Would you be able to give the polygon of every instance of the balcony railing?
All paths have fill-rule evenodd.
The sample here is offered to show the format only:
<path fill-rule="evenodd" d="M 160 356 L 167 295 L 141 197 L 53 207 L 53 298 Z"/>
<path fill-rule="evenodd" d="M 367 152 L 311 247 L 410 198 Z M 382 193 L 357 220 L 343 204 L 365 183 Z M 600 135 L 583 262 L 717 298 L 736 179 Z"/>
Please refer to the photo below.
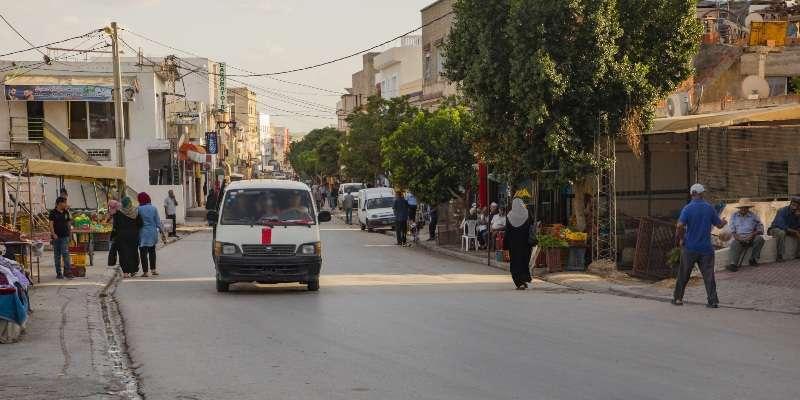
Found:
<path fill-rule="evenodd" d="M 10 127 L 9 136 L 12 143 L 42 143 L 44 140 L 44 118 L 14 117 L 10 117 Z"/>

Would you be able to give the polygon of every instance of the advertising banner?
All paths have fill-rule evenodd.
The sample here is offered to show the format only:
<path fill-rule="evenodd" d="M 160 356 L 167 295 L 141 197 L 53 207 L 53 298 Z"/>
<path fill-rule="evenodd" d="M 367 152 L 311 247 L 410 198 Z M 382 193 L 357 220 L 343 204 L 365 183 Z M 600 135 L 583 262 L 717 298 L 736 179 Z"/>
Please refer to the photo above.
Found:
<path fill-rule="evenodd" d="M 84 85 L 5 85 L 5 96 L 7 100 L 16 101 L 78 101 L 109 102 L 113 101 L 112 96 L 112 88 L 106 86 Z"/>
<path fill-rule="evenodd" d="M 217 132 L 206 132 L 206 148 L 208 154 L 218 154 L 218 136 Z"/>

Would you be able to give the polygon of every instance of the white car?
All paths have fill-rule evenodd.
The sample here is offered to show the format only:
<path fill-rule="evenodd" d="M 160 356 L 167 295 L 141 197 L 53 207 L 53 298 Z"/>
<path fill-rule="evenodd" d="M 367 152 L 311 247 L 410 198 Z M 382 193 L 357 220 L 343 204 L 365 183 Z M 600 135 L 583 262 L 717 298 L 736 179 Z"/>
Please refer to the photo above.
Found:
<path fill-rule="evenodd" d="M 318 211 L 309 188 L 305 183 L 273 179 L 269 180 L 252 180 L 231 182 L 226 188 L 219 212 L 210 211 L 210 218 L 215 220 L 213 240 L 213 257 L 216 273 L 216 287 L 218 292 L 227 292 L 231 284 L 239 282 L 280 283 L 298 282 L 307 285 L 309 291 L 318 291 L 322 262 L 319 223 L 330 221 L 331 215 L 326 211 Z"/>
<path fill-rule="evenodd" d="M 355 198 L 356 202 L 358 201 L 359 195 L 360 190 L 365 189 L 365 185 L 361 183 L 344 183 L 339 186 L 338 197 L 338 204 L 340 209 L 342 209 L 342 205 L 344 200 L 345 195 L 348 193 L 352 193 Z"/>
<path fill-rule="evenodd" d="M 389 188 L 371 188 L 369 189 L 362 189 L 359 193 L 358 213 L 357 217 L 362 230 L 367 230 L 371 231 L 376 228 L 392 227 L 395 223 L 395 218 L 393 208 L 395 197 L 395 193 L 393 189 Z"/>

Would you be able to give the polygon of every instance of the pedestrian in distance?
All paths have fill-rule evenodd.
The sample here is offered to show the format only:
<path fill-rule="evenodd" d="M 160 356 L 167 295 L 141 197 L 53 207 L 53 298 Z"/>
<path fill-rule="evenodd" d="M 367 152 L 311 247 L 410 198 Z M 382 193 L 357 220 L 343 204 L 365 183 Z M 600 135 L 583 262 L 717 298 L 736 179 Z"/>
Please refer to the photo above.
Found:
<path fill-rule="evenodd" d="M 332 185 L 331 188 L 328 192 L 328 206 L 332 212 L 335 209 L 336 205 L 336 193 Z"/>
<path fill-rule="evenodd" d="M 516 197 L 512 203 L 512 209 L 507 216 L 507 221 L 504 233 L 504 248 L 509 251 L 510 259 L 510 270 L 513 282 L 518 290 L 526 290 L 532 279 L 529 266 L 532 250 L 535 244 L 535 231 L 533 227 L 533 222 L 522 199 Z"/>
<path fill-rule="evenodd" d="M 221 198 L 222 194 L 219 181 L 215 181 L 213 189 L 209 193 L 207 198 L 205 207 L 207 211 L 207 220 L 209 225 L 213 225 L 216 221 L 212 216 L 210 212 L 213 211 L 218 211 L 221 202 Z"/>
<path fill-rule="evenodd" d="M 406 191 L 404 197 L 408 203 L 409 213 L 409 220 L 413 222 L 417 221 L 416 220 L 416 216 L 418 207 L 418 202 L 415 196 L 410 192 Z"/>
<path fill-rule="evenodd" d="M 55 208 L 49 213 L 49 226 L 52 246 L 54 253 L 54 263 L 57 279 L 73 279 L 70 260 L 69 245 L 71 234 L 71 216 L 67 208 L 67 199 L 63 197 L 56 198 Z M 62 270 L 62 261 L 63 263 L 63 273 Z"/>
<path fill-rule="evenodd" d="M 113 222 L 112 237 L 113 243 L 112 247 L 116 250 L 117 260 L 123 273 L 123 277 L 130 278 L 135 277 L 139 270 L 139 249 L 140 231 L 143 225 L 143 221 L 136 207 L 130 197 L 125 196 L 119 204 L 119 211 L 114 212 L 112 216 Z M 109 202 L 109 213 L 112 209 L 112 205 Z"/>
<path fill-rule="evenodd" d="M 707 308 L 718 308 L 719 301 L 717 295 L 714 268 L 714 249 L 711 242 L 711 231 L 712 227 L 722 228 L 727 225 L 727 221 L 719 217 L 713 206 L 704 200 L 705 187 L 698 183 L 691 186 L 690 191 L 692 199 L 681 211 L 676 230 L 676 236 L 681 252 L 681 260 L 672 303 L 678 306 L 683 305 L 683 296 L 692 271 L 697 263 L 702 274 L 707 294 Z"/>
<path fill-rule="evenodd" d="M 438 210 L 437 206 L 429 206 L 429 236 L 428 241 L 432 241 L 436 239 L 436 231 L 438 223 Z"/>
<path fill-rule="evenodd" d="M 142 226 L 139 233 L 139 251 L 143 273 L 142 277 L 148 277 L 150 271 L 154 275 L 159 275 L 156 263 L 156 247 L 160 233 L 163 239 L 166 243 L 166 239 L 163 235 L 163 229 L 157 209 L 151 203 L 150 197 L 146 192 L 142 192 L 137 195 L 139 204 L 138 213 L 142 220 Z"/>
<path fill-rule="evenodd" d="M 776 238 L 777 252 L 777 257 L 776 262 L 781 262 L 784 260 L 795 258 L 800 254 L 800 218 L 797 216 L 800 211 L 800 197 L 792 197 L 789 205 L 778 210 L 768 231 L 769 235 Z M 787 258 L 785 252 L 785 243 L 787 237 L 793 237 L 798 243 L 796 253 Z"/>
<path fill-rule="evenodd" d="M 176 214 L 178 203 L 173 190 L 169 189 L 167 198 L 165 198 L 164 203 L 165 214 L 167 218 L 171 220 L 172 224 L 171 228 L 171 232 L 169 234 L 170 237 L 177 237 L 176 230 Z"/>
<path fill-rule="evenodd" d="M 355 205 L 355 198 L 352 193 L 353 192 L 348 192 L 343 199 L 343 207 L 345 212 L 345 216 L 346 224 L 352 225 L 352 220 L 353 212 Z"/>
<path fill-rule="evenodd" d="M 402 190 L 397 190 L 395 199 L 392 207 L 394 212 L 395 220 L 395 226 L 397 245 L 406 246 L 407 244 L 407 238 L 406 240 L 409 215 L 409 208 L 408 203 L 404 197 Z"/>
<path fill-rule="evenodd" d="M 736 205 L 738 211 L 731 216 L 730 224 L 729 224 L 733 239 L 730 244 L 730 262 L 727 269 L 732 272 L 738 271 L 742 263 L 747 250 L 751 248 L 751 253 L 749 261 L 749 266 L 756 266 L 765 242 L 762 236 L 764 233 L 764 229 L 760 219 L 751 209 L 754 205 L 748 198 L 742 198 Z"/>

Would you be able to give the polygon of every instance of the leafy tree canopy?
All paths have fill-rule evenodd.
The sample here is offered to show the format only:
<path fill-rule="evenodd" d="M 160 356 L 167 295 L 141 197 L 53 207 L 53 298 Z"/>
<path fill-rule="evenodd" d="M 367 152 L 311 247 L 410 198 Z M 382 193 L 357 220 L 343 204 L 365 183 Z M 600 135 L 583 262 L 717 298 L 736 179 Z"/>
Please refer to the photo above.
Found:
<path fill-rule="evenodd" d="M 666 96 L 692 73 L 691 61 L 697 50 L 702 28 L 695 18 L 696 0 L 461 0 L 457 0 L 454 7 L 457 17 L 446 47 L 446 76 L 459 84 L 481 127 L 473 139 L 481 157 L 512 183 L 539 170 L 556 170 L 555 181 L 573 180 L 591 172 L 598 165 L 591 153 L 597 132 L 627 135 L 635 150 L 640 134 L 651 126 L 656 102 Z"/>
<path fill-rule="evenodd" d="M 410 105 L 405 97 L 386 100 L 376 96 L 369 98 L 364 110 L 357 110 L 350 115 L 347 120 L 350 125 L 350 131 L 345 137 L 341 148 L 340 159 L 341 163 L 344 167 L 344 174 L 352 180 L 362 182 L 372 182 L 379 174 L 383 173 L 380 141 L 397 130 L 403 122 L 410 121 L 418 110 Z"/>
<path fill-rule="evenodd" d="M 333 128 L 323 128 L 311 131 L 299 141 L 291 144 L 288 156 L 289 162 L 297 173 L 304 178 L 334 176 L 338 174 L 339 170 L 339 152 L 343 133 Z"/>
<path fill-rule="evenodd" d="M 442 107 L 433 113 L 419 111 L 411 122 L 402 124 L 398 130 L 381 141 L 383 165 L 391 174 L 392 181 L 398 186 L 411 191 L 423 202 L 430 204 L 441 204 L 455 197 L 467 183 L 474 174 L 473 168 L 474 158 L 468 139 L 475 128 L 474 120 L 471 113 L 464 106 Z"/>

